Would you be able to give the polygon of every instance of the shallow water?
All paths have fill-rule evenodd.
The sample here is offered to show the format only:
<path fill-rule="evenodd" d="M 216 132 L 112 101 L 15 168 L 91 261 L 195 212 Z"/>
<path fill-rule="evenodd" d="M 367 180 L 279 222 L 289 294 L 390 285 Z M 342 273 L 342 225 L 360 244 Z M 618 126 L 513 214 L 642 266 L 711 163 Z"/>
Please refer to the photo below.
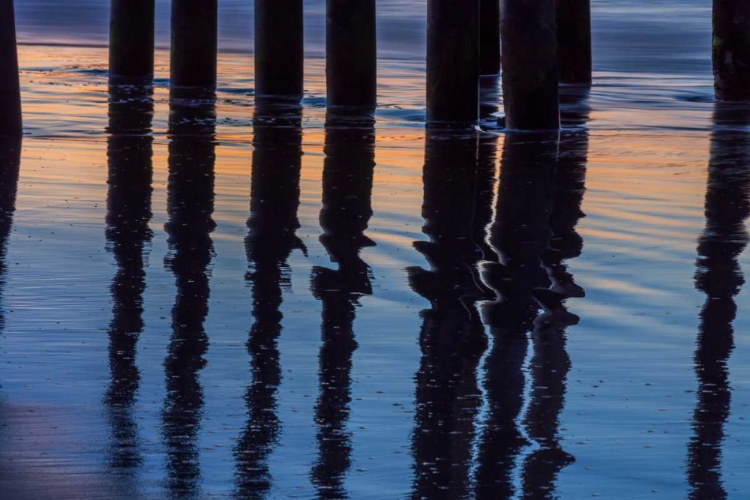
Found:
<path fill-rule="evenodd" d="M 159 0 L 157 78 L 153 95 L 132 90 L 109 95 L 106 74 L 108 1 L 17 1 L 26 136 L 21 147 L 2 143 L 0 185 L 0 498 L 588 498 L 747 498 L 750 380 L 750 315 L 743 276 L 750 263 L 745 223 L 750 211 L 750 119 L 748 111 L 712 103 L 709 6 L 704 1 L 594 1 L 595 84 L 589 95 L 563 88 L 565 129 L 558 140 L 484 133 L 450 138 L 424 131 L 424 2 L 415 0 L 380 0 L 380 103 L 375 124 L 325 121 L 323 0 L 306 0 L 306 94 L 301 108 L 256 109 L 253 97 L 252 2 L 221 1 L 219 94 L 216 107 L 168 107 L 168 1 Z M 496 81 L 483 81 L 485 125 L 499 110 Z"/>

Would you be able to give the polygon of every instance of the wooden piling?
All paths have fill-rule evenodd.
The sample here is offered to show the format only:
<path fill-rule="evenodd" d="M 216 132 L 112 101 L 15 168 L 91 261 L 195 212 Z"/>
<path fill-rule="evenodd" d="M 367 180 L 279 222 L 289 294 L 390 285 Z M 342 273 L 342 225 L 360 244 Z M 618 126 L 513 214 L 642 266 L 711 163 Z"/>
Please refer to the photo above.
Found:
<path fill-rule="evenodd" d="M 480 73 L 483 75 L 495 75 L 500 73 L 501 67 L 501 36 L 500 32 L 501 18 L 500 0 L 481 0 L 480 9 Z"/>
<path fill-rule="evenodd" d="M 557 0 L 557 36 L 559 60 L 560 81 L 564 83 L 577 84 L 591 84 L 592 78 L 591 12 L 590 0 Z"/>
<path fill-rule="evenodd" d="M 480 27 L 479 16 L 480 0 L 427 0 L 427 123 L 455 123 L 472 124 L 477 122 L 479 113 L 479 35 Z"/>
<path fill-rule="evenodd" d="M 750 100 L 750 3 L 745 0 L 713 0 L 713 65 L 716 99 L 723 101 L 741 101 Z"/>
<path fill-rule="evenodd" d="M 22 117 L 18 62 L 16 38 L 14 8 L 13 0 L 0 0 L 0 136 L 20 136 L 22 132 Z"/>
<path fill-rule="evenodd" d="M 506 128 L 510 130 L 547 130 L 558 129 L 560 125 L 556 17 L 555 0 L 520 1 L 514 0 L 503 0 L 502 8 L 503 80 L 503 91 Z"/>
<path fill-rule="evenodd" d="M 155 0 L 112 0 L 110 14 L 109 74 L 112 83 L 124 82 L 147 83 L 153 79 L 154 67 L 154 36 Z"/>
<path fill-rule="evenodd" d="M 171 97 L 210 97 L 215 93 L 217 78 L 217 33 L 218 11 L 217 0 L 172 0 L 171 74 Z"/>
<path fill-rule="evenodd" d="M 376 107 L 377 93 L 376 6 L 375 0 L 327 0 L 327 22 L 326 27 L 327 53 L 326 70 L 328 107 L 338 106 L 370 108 Z"/>
<path fill-rule="evenodd" d="M 262 97 L 290 98 L 296 100 L 301 98 L 303 90 L 304 47 L 303 32 L 303 0 L 255 0 L 255 87 L 256 95 Z"/>

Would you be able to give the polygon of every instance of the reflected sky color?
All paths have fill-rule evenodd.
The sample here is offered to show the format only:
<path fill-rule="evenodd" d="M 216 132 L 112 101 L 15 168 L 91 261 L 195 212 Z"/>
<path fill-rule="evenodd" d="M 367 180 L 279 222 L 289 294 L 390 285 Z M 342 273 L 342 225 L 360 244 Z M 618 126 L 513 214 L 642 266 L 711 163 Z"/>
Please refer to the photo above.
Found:
<path fill-rule="evenodd" d="M 588 94 L 562 89 L 564 132 L 547 140 L 483 133 L 447 137 L 424 130 L 424 1 L 380 1 L 379 107 L 373 118 L 325 115 L 324 1 L 307 0 L 306 93 L 301 107 L 256 106 L 253 95 L 252 2 L 221 1 L 219 90 L 213 107 L 170 107 L 168 100 L 168 0 L 158 0 L 156 79 L 153 89 L 108 89 L 106 71 L 107 1 L 17 1 L 26 134 L 21 148 L 0 142 L 0 485 L 15 498 L 74 498 L 82 492 L 106 492 L 107 498 L 451 498 L 518 498 L 745 498 L 750 394 L 750 310 L 746 296 L 748 191 L 748 112 L 713 105 L 710 61 L 710 9 L 702 2 L 594 0 L 595 85 Z M 488 125 L 501 108 L 494 81 L 484 82 L 482 116 Z"/>

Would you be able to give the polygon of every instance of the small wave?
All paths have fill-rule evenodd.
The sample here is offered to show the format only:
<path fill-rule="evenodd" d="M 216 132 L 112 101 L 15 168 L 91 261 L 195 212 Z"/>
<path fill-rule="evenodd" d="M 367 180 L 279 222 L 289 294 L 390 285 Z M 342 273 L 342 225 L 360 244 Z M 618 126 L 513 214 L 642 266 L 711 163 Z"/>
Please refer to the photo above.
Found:
<path fill-rule="evenodd" d="M 67 67 L 60 68 L 60 71 L 69 72 L 93 76 L 107 76 L 109 73 L 108 69 L 102 68 L 86 68 L 78 66 L 72 66 L 65 68 Z"/>
<path fill-rule="evenodd" d="M 674 96 L 674 99 L 684 102 L 697 103 L 703 103 L 710 104 L 715 102 L 714 94 L 703 93 L 685 92 Z"/>
<path fill-rule="evenodd" d="M 255 89 L 247 87 L 220 87 L 218 92 L 225 94 L 229 94 L 245 96 L 255 96 Z"/>

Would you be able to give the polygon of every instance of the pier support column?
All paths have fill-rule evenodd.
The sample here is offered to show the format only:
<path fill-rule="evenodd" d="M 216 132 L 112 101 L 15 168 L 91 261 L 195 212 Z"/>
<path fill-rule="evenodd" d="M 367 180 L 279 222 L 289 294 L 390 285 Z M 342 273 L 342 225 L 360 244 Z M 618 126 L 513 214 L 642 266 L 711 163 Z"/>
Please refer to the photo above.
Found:
<path fill-rule="evenodd" d="M 22 119 L 20 89 L 17 51 L 14 10 L 13 0 L 0 0 L 0 136 L 22 136 Z"/>
<path fill-rule="evenodd" d="M 559 84 L 557 50 L 557 37 L 555 0 L 537 0 L 531 1 L 503 0 L 502 6 L 503 82 L 503 92 L 506 128 L 510 130 L 547 130 L 558 129 L 560 125 L 559 100 Z"/>
<path fill-rule="evenodd" d="M 217 33 L 218 11 L 217 0 L 172 0 L 171 76 L 171 96 L 195 98 L 210 97 L 215 93 L 217 78 Z"/>
<path fill-rule="evenodd" d="M 377 99 L 376 0 L 327 0 L 327 23 L 326 27 L 327 53 L 326 69 L 328 106 L 333 107 L 343 106 L 350 107 L 375 108 Z"/>
<path fill-rule="evenodd" d="M 591 12 L 590 0 L 557 0 L 557 35 L 560 71 L 560 79 L 561 83 L 580 84 L 591 84 L 592 78 Z"/>
<path fill-rule="evenodd" d="M 150 83 L 153 78 L 154 68 L 154 36 L 155 0 L 111 0 L 110 23 L 109 74 L 111 83 L 125 82 L 130 83 Z"/>
<path fill-rule="evenodd" d="M 713 0 L 713 63 L 716 99 L 724 101 L 739 101 L 750 100 L 750 3 L 745 0 Z"/>
<path fill-rule="evenodd" d="M 427 0 L 427 123 L 474 123 L 478 121 L 479 107 L 479 64 L 480 0 Z"/>
<path fill-rule="evenodd" d="M 480 73 L 483 75 L 496 75 L 500 73 L 501 65 L 501 37 L 500 33 L 501 17 L 500 0 L 481 0 L 480 9 Z"/>
<path fill-rule="evenodd" d="M 300 99 L 303 92 L 303 79 L 304 57 L 303 0 L 255 0 L 255 62 L 256 96 L 268 97 Z"/>

